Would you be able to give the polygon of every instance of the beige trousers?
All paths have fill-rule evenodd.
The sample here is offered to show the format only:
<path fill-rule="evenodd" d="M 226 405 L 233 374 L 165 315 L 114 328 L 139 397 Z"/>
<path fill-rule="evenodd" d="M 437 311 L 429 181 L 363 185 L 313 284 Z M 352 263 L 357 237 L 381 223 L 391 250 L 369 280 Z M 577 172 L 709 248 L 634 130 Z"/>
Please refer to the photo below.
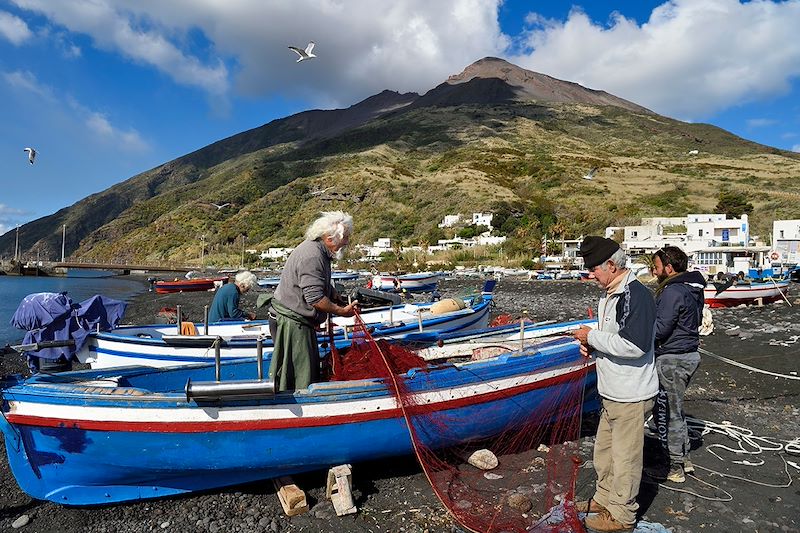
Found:
<path fill-rule="evenodd" d="M 598 503 L 606 507 L 615 520 L 627 525 L 635 524 L 638 507 L 637 499 L 643 466 L 644 423 L 653 408 L 654 399 L 627 403 L 613 401 L 603 398 L 601 413 L 594 449 L 594 466 L 598 477 L 594 499 Z"/>

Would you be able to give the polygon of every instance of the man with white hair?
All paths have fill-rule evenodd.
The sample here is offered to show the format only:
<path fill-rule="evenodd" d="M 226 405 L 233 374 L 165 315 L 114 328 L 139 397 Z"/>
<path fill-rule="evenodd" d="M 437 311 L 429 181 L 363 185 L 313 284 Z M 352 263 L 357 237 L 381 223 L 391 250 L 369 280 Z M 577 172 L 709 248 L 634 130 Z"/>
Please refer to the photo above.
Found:
<path fill-rule="evenodd" d="M 240 320 L 247 318 L 251 320 L 255 319 L 255 314 L 252 312 L 245 312 L 239 308 L 240 296 L 246 293 L 257 285 L 257 279 L 255 275 L 248 271 L 242 271 L 235 276 L 234 283 L 229 283 L 225 284 L 217 290 L 209 312 L 209 322 L 217 322 L 227 320 Z"/>
<path fill-rule="evenodd" d="M 595 443 L 593 460 L 597 476 L 595 493 L 590 500 L 576 503 L 576 511 L 590 513 L 585 520 L 586 527 L 597 532 L 632 532 L 635 526 L 638 507 L 637 499 L 643 466 L 644 425 L 651 412 L 659 388 L 654 359 L 654 347 L 656 307 L 652 294 L 626 266 L 626 258 L 618 243 L 610 239 L 589 235 L 581 243 L 579 252 L 587 268 L 606 293 L 599 301 L 597 330 L 583 326 L 573 334 L 581 344 L 581 354 L 596 359 L 597 386 L 602 405 Z"/>
<path fill-rule="evenodd" d="M 317 336 L 317 329 L 331 314 L 341 316 L 353 316 L 358 301 L 345 305 L 339 305 L 339 296 L 331 282 L 331 263 L 333 259 L 340 259 L 353 231 L 353 221 L 350 215 L 341 211 L 324 212 L 307 229 L 304 241 L 291 252 L 284 267 L 270 307 L 270 330 L 275 343 L 270 366 L 270 375 L 277 391 L 307 388 L 311 383 L 319 381 L 320 369 Z"/>

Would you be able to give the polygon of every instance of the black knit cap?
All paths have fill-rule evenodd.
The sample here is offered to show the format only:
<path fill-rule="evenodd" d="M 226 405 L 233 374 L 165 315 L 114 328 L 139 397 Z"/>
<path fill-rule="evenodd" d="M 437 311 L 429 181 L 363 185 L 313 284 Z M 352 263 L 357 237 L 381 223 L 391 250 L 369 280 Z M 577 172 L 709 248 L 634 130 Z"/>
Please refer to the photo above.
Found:
<path fill-rule="evenodd" d="M 585 268 L 590 269 L 601 264 L 609 259 L 620 247 L 618 243 L 614 240 L 597 236 L 586 236 L 583 240 L 580 246 L 579 253 L 584 260 Z"/>

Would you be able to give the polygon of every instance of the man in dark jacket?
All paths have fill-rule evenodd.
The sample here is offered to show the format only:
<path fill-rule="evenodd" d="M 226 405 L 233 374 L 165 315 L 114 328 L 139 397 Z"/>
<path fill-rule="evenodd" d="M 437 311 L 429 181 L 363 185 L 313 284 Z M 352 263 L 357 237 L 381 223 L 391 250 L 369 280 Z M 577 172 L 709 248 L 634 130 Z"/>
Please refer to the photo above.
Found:
<path fill-rule="evenodd" d="M 685 472 L 693 472 L 694 468 L 689 459 L 689 440 L 683 405 L 686 388 L 700 363 L 699 344 L 699 328 L 702 322 L 705 280 L 702 273 L 695 271 L 687 272 L 688 257 L 679 247 L 667 246 L 653 254 L 653 273 L 660 282 L 656 292 L 656 324 L 655 345 L 656 367 L 659 379 L 660 389 L 654 411 L 654 415 L 659 436 L 669 455 L 670 467 L 667 479 L 674 482 L 685 482 Z"/>

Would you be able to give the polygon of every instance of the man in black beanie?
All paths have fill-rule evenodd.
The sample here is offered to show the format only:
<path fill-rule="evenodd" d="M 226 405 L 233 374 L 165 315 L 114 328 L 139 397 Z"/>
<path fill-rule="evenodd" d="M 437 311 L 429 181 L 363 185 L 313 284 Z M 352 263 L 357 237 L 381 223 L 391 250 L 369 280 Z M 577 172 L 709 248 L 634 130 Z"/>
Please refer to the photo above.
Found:
<path fill-rule="evenodd" d="M 576 511 L 590 513 L 585 520 L 587 528 L 600 532 L 633 532 L 638 508 L 637 499 L 643 464 L 644 424 L 651 412 L 658 389 L 658 381 L 654 361 L 655 303 L 652 295 L 626 266 L 626 256 L 614 240 L 588 235 L 581 244 L 579 253 L 596 281 L 607 292 L 599 301 L 597 330 L 583 326 L 573 334 L 581 344 L 581 354 L 595 358 L 599 393 L 603 404 L 595 442 L 593 459 L 598 478 L 594 495 L 590 500 L 576 503 Z"/>

